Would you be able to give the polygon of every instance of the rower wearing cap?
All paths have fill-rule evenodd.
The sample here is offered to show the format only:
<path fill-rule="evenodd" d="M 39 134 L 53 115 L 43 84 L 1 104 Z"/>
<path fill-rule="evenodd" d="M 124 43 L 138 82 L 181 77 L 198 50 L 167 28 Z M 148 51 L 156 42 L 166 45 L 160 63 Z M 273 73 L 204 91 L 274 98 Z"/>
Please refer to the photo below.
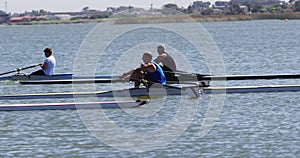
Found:
<path fill-rule="evenodd" d="M 140 68 L 135 69 L 121 75 L 120 78 L 126 78 L 126 76 L 130 75 L 130 79 L 134 81 L 135 83 L 135 87 L 139 87 L 140 84 L 142 79 L 144 79 L 148 81 L 148 86 L 150 86 L 154 83 L 158 83 L 164 85 L 166 84 L 166 79 L 162 69 L 157 63 L 152 61 L 152 58 L 153 56 L 151 52 L 145 52 L 142 57 L 143 63 Z"/>

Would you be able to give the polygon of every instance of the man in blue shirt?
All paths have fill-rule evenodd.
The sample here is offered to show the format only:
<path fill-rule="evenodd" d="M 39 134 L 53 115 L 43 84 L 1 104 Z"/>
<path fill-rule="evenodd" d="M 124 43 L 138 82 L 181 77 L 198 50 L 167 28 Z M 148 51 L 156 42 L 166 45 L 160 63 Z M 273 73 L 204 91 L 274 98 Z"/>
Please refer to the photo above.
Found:
<path fill-rule="evenodd" d="M 129 75 L 130 75 L 130 79 L 134 81 L 135 83 L 135 87 L 139 87 L 140 84 L 142 79 L 149 81 L 148 84 L 150 86 L 154 83 L 158 83 L 164 85 L 166 84 L 166 78 L 161 67 L 156 63 L 152 61 L 153 56 L 151 52 L 145 52 L 142 57 L 143 63 L 141 66 L 141 67 L 123 74 L 123 75 L 119 77 L 124 78 Z"/>

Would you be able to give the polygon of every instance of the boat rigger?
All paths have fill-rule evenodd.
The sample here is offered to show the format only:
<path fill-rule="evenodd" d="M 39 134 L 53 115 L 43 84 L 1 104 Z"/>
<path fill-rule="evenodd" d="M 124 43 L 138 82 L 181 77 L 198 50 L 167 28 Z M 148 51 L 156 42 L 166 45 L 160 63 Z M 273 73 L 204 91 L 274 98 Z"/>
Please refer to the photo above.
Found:
<path fill-rule="evenodd" d="M 134 88 L 118 90 L 110 91 L 86 92 L 77 92 L 55 93 L 50 93 L 28 94 L 4 95 L 0 95 L 0 100 L 17 99 L 45 99 L 58 98 L 89 97 L 129 97 L 150 96 L 154 96 L 177 95 L 186 95 L 192 93 L 196 95 L 201 93 L 205 94 L 236 93 L 249 93 L 272 92 L 293 92 L 300 91 L 300 84 L 295 85 L 276 85 L 254 86 L 244 86 L 222 87 L 186 87 L 180 88 L 178 87 L 166 86 L 158 88 L 149 88 L 151 89 L 143 88 Z"/>

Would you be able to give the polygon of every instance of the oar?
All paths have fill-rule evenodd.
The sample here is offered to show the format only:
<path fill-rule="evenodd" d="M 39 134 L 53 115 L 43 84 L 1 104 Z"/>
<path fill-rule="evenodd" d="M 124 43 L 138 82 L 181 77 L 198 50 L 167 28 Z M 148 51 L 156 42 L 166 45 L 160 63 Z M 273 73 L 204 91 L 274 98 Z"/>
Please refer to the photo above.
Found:
<path fill-rule="evenodd" d="M 163 85 L 159 83 L 154 82 L 145 80 L 146 79 L 130 79 L 130 81 L 139 81 L 147 87 L 145 88 L 151 88 L 149 87 L 148 87 L 148 83 L 149 83 L 153 85 L 157 85 L 162 87 L 169 88 L 179 89 L 183 90 L 184 94 L 185 94 L 193 98 L 197 98 L 200 97 L 199 90 L 199 86 L 197 85 L 185 87 L 181 87 L 169 85 Z"/>
<path fill-rule="evenodd" d="M 20 72 L 20 71 L 32 68 L 39 66 L 41 64 L 35 64 L 37 65 L 32 65 L 27 67 L 21 68 L 17 68 L 13 70 L 6 72 L 0 74 L 0 76 L 3 75 L 9 74 L 15 72 Z"/>
<path fill-rule="evenodd" d="M 179 71 L 172 72 L 174 71 L 164 71 L 165 76 L 166 75 L 170 75 L 171 76 L 172 75 L 180 77 L 179 76 L 193 77 L 197 77 L 210 76 L 208 74 L 204 74 L 192 73 L 181 71 L 177 70 Z"/>
<path fill-rule="evenodd" d="M 164 73 L 167 78 L 167 82 L 173 82 L 188 81 L 192 81 L 194 80 L 199 81 L 203 80 L 202 78 L 206 76 L 210 76 L 206 74 L 188 73 L 190 72 L 178 71 L 174 72 L 170 71 L 164 71 Z"/>
<path fill-rule="evenodd" d="M 250 80 L 267 79 L 291 79 L 300 78 L 300 74 L 265 74 L 261 75 L 233 75 L 215 76 L 204 76 L 200 79 L 205 80 L 237 80 Z"/>
<path fill-rule="evenodd" d="M 164 72 L 166 75 L 166 77 L 169 73 L 169 80 L 174 81 L 178 80 L 179 81 L 190 81 L 195 80 L 197 79 L 198 81 L 205 80 L 223 81 L 226 80 L 249 80 L 268 79 L 291 79 L 300 78 L 300 74 L 270 74 L 252 75 L 210 75 L 204 74 L 190 73 L 182 71 L 177 71 L 179 72 Z"/>

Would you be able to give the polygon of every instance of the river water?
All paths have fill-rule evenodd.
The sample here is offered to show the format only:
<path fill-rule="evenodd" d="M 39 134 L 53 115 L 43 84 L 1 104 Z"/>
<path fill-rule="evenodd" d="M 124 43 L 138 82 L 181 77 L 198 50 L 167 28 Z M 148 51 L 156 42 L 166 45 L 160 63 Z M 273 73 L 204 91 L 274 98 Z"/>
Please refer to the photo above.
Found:
<path fill-rule="evenodd" d="M 288 92 L 276 93 L 267 93 L 227 94 L 216 110 L 211 104 L 214 95 L 203 95 L 200 100 L 191 99 L 187 97 L 173 96 L 152 99 L 151 103 L 140 108 L 126 110 L 119 109 L 84 111 L 68 110 L 0 112 L 0 157 L 159 157 L 300 157 L 300 123 L 299 92 Z M 43 58 L 43 48 L 51 47 L 57 60 L 56 73 L 68 73 L 87 74 L 91 72 L 98 75 L 120 74 L 124 71 L 139 66 L 142 51 L 149 50 L 156 56 L 156 44 L 165 43 L 168 51 L 177 61 L 180 70 L 192 71 L 200 73 L 221 73 L 213 67 L 221 65 L 222 72 L 229 74 L 260 74 L 299 73 L 300 63 L 300 31 L 300 20 L 291 20 L 287 22 L 279 20 L 265 20 L 261 21 L 225 22 L 215 22 L 203 23 L 197 28 L 192 24 L 163 24 L 158 27 L 141 25 L 96 26 L 96 24 L 73 24 L 21 26 L 0 26 L 0 57 L 1 63 L 0 72 L 8 71 L 18 67 L 24 67 L 41 62 Z M 0 94 L 12 94 L 58 92 L 74 91 L 73 85 L 23 85 L 13 82 L 2 82 Z M 194 44 L 200 41 L 210 41 L 210 37 L 204 33 L 202 37 L 197 36 L 199 30 L 210 34 L 212 42 L 207 43 L 213 45 L 210 49 L 218 48 L 223 63 L 210 63 L 209 58 L 198 52 Z M 263 85 L 286 84 L 299 84 L 300 80 L 277 80 L 239 81 L 228 81 L 226 85 Z M 70 102 L 74 99 L 48 99 L 44 100 L 0 100 L 1 104 L 55 102 Z M 134 85 L 127 83 L 112 84 L 99 84 L 93 85 L 94 90 L 107 90 L 115 88 L 127 88 Z M 124 133 L 132 130 L 138 139 L 129 139 Z M 104 123 L 106 118 L 110 119 L 118 128 Z M 201 123 L 211 119 L 215 119 L 205 126 Z M 79 72 L 75 70 L 78 66 L 87 70 Z M 97 98 L 103 102 L 112 98 Z M 171 27 L 177 30 L 177 34 L 172 33 Z M 159 133 L 166 125 L 168 130 Z M 213 114 L 207 114 L 208 109 L 212 109 Z M 23 71 L 28 74 L 35 69 Z M 180 113 L 180 110 L 187 110 L 188 113 Z M 104 51 L 100 50 L 106 42 Z M 107 117 L 98 116 L 99 112 Z M 218 82 L 211 82 L 213 87 Z M 86 112 L 89 117 L 83 117 Z M 202 129 L 209 129 L 205 133 Z"/>

